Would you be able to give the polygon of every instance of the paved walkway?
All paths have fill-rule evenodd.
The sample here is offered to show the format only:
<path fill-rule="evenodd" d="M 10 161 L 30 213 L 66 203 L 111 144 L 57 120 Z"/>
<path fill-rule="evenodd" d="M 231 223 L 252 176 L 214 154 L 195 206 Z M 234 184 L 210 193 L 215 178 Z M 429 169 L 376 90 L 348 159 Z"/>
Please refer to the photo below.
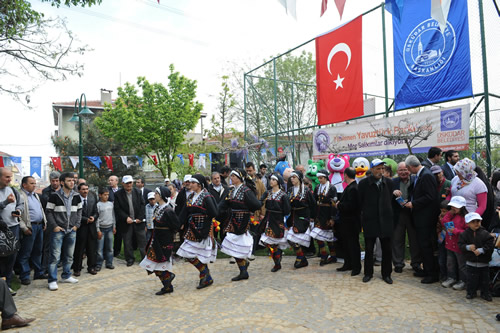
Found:
<path fill-rule="evenodd" d="M 211 287 L 197 291 L 198 276 L 196 269 L 188 263 L 175 264 L 174 294 L 159 296 L 153 294 L 162 287 L 154 275 L 149 276 L 137 264 L 127 268 L 124 261 L 116 260 L 116 270 L 104 269 L 95 276 L 82 272 L 79 283 L 74 285 L 60 283 L 58 291 L 52 292 L 47 289 L 47 282 L 38 280 L 27 286 L 22 286 L 15 298 L 21 316 L 34 316 L 38 319 L 29 327 L 19 330 L 25 332 L 187 332 L 195 330 L 205 332 L 248 332 L 252 331 L 275 332 L 354 332 L 359 331 L 382 332 L 408 332 L 413 331 L 436 332 L 500 332 L 500 323 L 495 321 L 495 314 L 500 311 L 500 298 L 488 303 L 479 298 L 470 301 L 465 299 L 465 291 L 455 291 L 443 288 L 439 284 L 423 285 L 407 269 L 401 274 L 393 273 L 394 285 L 388 285 L 382 281 L 377 266 L 374 279 L 366 284 L 361 282 L 362 276 L 351 277 L 349 273 L 339 273 L 334 270 L 341 264 L 334 264 L 320 267 L 318 258 L 311 259 L 309 267 L 293 270 L 293 257 L 284 257 L 282 270 L 271 274 L 272 260 L 267 257 L 259 257 L 249 266 L 250 280 L 231 283 L 230 278 L 237 275 L 237 265 L 229 264 L 228 259 L 221 259 L 210 266 L 215 283 Z"/>

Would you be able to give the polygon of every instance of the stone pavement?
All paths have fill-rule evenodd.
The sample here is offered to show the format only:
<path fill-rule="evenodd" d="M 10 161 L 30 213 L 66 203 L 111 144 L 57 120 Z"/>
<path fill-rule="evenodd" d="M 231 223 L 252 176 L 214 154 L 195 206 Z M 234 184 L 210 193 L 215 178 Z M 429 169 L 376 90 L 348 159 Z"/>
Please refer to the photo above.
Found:
<path fill-rule="evenodd" d="M 221 259 L 209 266 L 215 282 L 212 286 L 202 290 L 195 289 L 198 282 L 198 272 L 191 264 L 182 262 L 175 265 L 174 293 L 161 296 L 153 295 L 162 287 L 155 275 L 149 275 L 136 264 L 128 268 L 122 260 L 115 260 L 115 270 L 104 269 L 94 277 L 83 271 L 76 285 L 59 283 L 59 290 L 51 292 L 47 288 L 47 282 L 38 280 L 27 286 L 22 286 L 15 299 L 20 315 L 29 317 L 33 316 L 38 319 L 29 327 L 18 330 L 25 332 L 186 332 L 197 330 L 208 332 L 249 332 L 253 331 L 272 332 L 408 332 L 412 331 L 435 332 L 500 332 L 500 322 L 495 322 L 495 314 L 500 311 L 500 298 L 488 303 L 479 298 L 470 301 L 465 299 L 465 291 L 458 291 L 442 288 L 440 284 L 424 285 L 406 268 L 402 274 L 393 273 L 394 285 L 388 285 L 380 279 L 380 270 L 376 266 L 374 279 L 366 284 L 361 282 L 362 276 L 351 277 L 349 273 L 341 273 L 334 271 L 341 264 L 335 264 L 319 267 L 319 258 L 309 259 L 310 266 L 295 271 L 292 257 L 283 257 L 283 270 L 271 274 L 272 262 L 269 257 L 258 257 L 249 266 L 250 280 L 231 283 L 230 279 L 238 273 L 237 265 L 229 264 L 228 259 Z"/>

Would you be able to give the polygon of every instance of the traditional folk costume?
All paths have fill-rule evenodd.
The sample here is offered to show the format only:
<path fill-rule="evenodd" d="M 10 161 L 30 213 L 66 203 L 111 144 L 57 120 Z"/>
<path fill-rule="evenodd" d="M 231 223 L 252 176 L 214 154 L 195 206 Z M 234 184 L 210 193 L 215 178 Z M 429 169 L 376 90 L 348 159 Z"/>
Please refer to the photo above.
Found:
<path fill-rule="evenodd" d="M 186 205 L 181 212 L 180 216 L 180 220 L 185 223 L 186 232 L 184 236 L 184 241 L 178 250 L 177 255 L 186 259 L 198 269 L 200 281 L 196 289 L 202 289 L 214 283 L 208 268 L 208 263 L 216 261 L 217 249 L 213 234 L 213 224 L 212 220 L 217 214 L 217 208 L 213 196 L 206 190 L 206 180 L 202 175 L 196 174 L 190 180 L 190 182 L 201 184 L 202 189 L 199 193 L 194 192 L 188 197 Z"/>
<path fill-rule="evenodd" d="M 310 246 L 311 237 L 308 232 L 310 225 L 310 221 L 314 218 L 316 210 L 316 206 L 313 194 L 303 183 L 303 174 L 299 171 L 293 171 L 289 177 L 297 177 L 300 182 L 299 186 L 293 186 L 289 182 L 288 191 L 288 196 L 290 197 L 291 207 L 291 213 L 287 221 L 287 226 L 289 229 L 287 235 L 287 240 L 290 241 L 294 248 L 297 256 L 294 265 L 295 268 L 299 268 L 307 266 L 308 262 L 304 254 L 304 247 L 306 248 Z"/>
<path fill-rule="evenodd" d="M 173 292 L 172 280 L 176 277 L 172 271 L 172 254 L 174 238 L 174 233 L 180 228 L 180 223 L 173 209 L 165 202 L 161 206 L 157 206 L 153 214 L 154 229 L 152 235 L 146 248 L 146 257 L 141 261 L 140 266 L 147 270 L 148 274 L 155 273 L 163 284 L 163 288 L 155 294 L 160 295 Z M 169 188 L 162 186 L 155 190 L 166 202 L 170 194 Z"/>
<path fill-rule="evenodd" d="M 268 247 L 275 264 L 271 271 L 275 272 L 281 269 L 281 264 L 282 250 L 283 250 L 289 247 L 286 237 L 286 230 L 284 220 L 284 216 L 289 215 L 291 208 L 289 198 L 285 192 L 281 188 L 275 192 L 271 190 L 265 192 L 261 199 L 264 203 L 266 210 L 266 214 L 264 218 L 260 223 L 265 226 L 264 233 L 262 233 L 260 240 L 261 245 Z M 281 187 L 283 184 L 283 178 L 279 175 L 272 175 L 270 179 L 275 179 Z"/>
<path fill-rule="evenodd" d="M 319 184 L 314 191 L 314 197 L 316 201 L 316 218 L 314 223 L 314 227 L 310 230 L 310 236 L 317 240 L 321 258 L 320 264 L 321 266 L 332 263 L 337 261 L 334 243 L 335 239 L 333 230 L 334 226 L 334 218 L 337 213 L 335 203 L 337 196 L 337 191 L 334 185 L 327 181 L 325 184 Z M 319 177 L 324 177 L 328 180 L 328 171 L 326 170 L 321 170 L 315 175 Z M 328 256 L 327 247 L 326 243 L 328 245 L 330 256 Z"/>
<path fill-rule="evenodd" d="M 252 180 L 248 178 L 246 172 L 241 169 L 231 171 L 231 174 L 239 178 L 243 182 L 239 185 L 234 187 L 226 199 L 220 202 L 219 206 L 219 210 L 230 209 L 230 216 L 229 223 L 226 229 L 226 235 L 221 246 L 221 251 L 226 254 L 235 258 L 239 268 L 240 274 L 231 280 L 238 281 L 244 279 L 248 279 L 249 275 L 247 270 L 249 263 L 247 259 L 252 253 L 253 243 L 253 239 L 248 230 L 250 225 L 251 215 L 262 206 L 261 202 L 256 198 L 254 191 L 246 185 L 247 181 L 251 185 L 253 185 Z"/>

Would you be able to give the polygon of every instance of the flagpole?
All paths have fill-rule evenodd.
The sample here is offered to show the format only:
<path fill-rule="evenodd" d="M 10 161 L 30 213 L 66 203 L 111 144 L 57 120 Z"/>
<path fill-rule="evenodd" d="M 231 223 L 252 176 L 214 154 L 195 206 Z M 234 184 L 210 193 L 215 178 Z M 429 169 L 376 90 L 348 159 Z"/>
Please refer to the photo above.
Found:
<path fill-rule="evenodd" d="M 385 100 L 385 116 L 387 117 L 389 116 L 388 95 L 388 82 L 387 65 L 386 34 L 385 8 L 385 4 L 383 1 L 381 4 L 382 22 L 383 44 L 384 69 L 384 78 Z"/>
<path fill-rule="evenodd" d="M 485 132 L 486 140 L 486 151 L 487 173 L 490 177 L 492 169 L 491 164 L 491 158 L 490 123 L 490 119 L 489 92 L 488 81 L 487 64 L 486 47 L 485 34 L 484 17 L 483 6 L 483 0 L 479 0 L 480 27 L 481 33 L 482 58 L 483 68 L 484 99 L 485 107 L 485 120 L 486 134 Z"/>

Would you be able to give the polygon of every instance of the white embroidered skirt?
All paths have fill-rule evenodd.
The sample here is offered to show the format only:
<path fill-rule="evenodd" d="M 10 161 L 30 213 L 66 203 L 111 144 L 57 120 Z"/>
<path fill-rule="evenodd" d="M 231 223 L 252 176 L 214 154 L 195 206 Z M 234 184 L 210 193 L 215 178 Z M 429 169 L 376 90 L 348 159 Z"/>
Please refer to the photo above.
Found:
<path fill-rule="evenodd" d="M 237 235 L 233 233 L 227 233 L 222 243 L 221 247 L 221 251 L 226 254 L 238 259 L 246 259 L 251 255 L 253 247 L 253 239 L 248 230 L 246 233 L 241 235 Z"/>
<path fill-rule="evenodd" d="M 287 240 L 293 243 L 295 243 L 301 245 L 305 247 L 309 247 L 311 238 L 308 233 L 308 231 L 305 232 L 307 233 L 294 233 L 293 228 L 289 228 L 287 235 Z"/>
<path fill-rule="evenodd" d="M 308 230 L 307 233 L 313 238 L 319 241 L 330 242 L 332 242 L 336 240 L 334 236 L 333 230 L 323 230 L 319 228 L 315 227 L 313 228 Z"/>
<path fill-rule="evenodd" d="M 201 262 L 205 264 L 211 262 L 215 262 L 217 254 L 217 246 L 214 246 L 211 238 L 209 236 L 200 242 L 193 241 L 185 239 L 182 244 L 176 253 L 178 256 L 191 259 L 196 258 Z"/>
<path fill-rule="evenodd" d="M 259 243 L 259 244 L 264 246 L 267 244 L 274 245 L 278 245 L 278 247 L 282 250 L 287 249 L 289 246 L 286 236 L 288 231 L 286 229 L 283 238 L 273 238 L 268 236 L 264 233 L 262 233 Z"/>
<path fill-rule="evenodd" d="M 144 269 L 151 272 L 156 271 L 172 271 L 172 258 L 168 261 L 163 262 L 159 263 L 152 261 L 146 257 L 140 262 L 139 266 Z"/>

